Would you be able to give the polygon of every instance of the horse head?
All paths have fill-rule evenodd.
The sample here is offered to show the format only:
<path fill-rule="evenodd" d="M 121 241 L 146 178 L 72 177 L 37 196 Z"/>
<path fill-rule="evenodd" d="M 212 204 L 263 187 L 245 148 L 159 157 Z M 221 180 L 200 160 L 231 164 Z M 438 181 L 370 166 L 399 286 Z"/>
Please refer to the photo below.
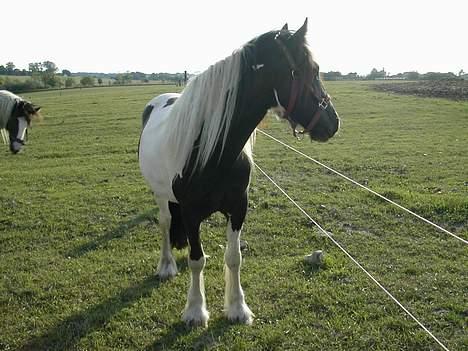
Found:
<path fill-rule="evenodd" d="M 308 133 L 312 140 L 321 141 L 326 141 L 334 135 L 339 128 L 339 117 L 321 81 L 319 69 L 319 65 L 315 62 L 309 49 L 305 38 L 307 31 L 307 18 L 300 29 L 294 32 L 289 30 L 287 24 L 279 31 L 271 32 L 265 36 L 258 38 L 256 58 L 257 64 L 252 66 L 263 83 L 269 97 L 269 104 L 278 116 L 288 120 L 292 127 L 295 136 L 299 133 Z M 295 129 L 298 124 L 304 129 L 300 132 Z"/>
<path fill-rule="evenodd" d="M 9 143 L 10 151 L 14 154 L 18 153 L 24 145 L 28 127 L 30 126 L 33 120 L 40 118 L 40 111 L 41 107 L 24 100 L 19 100 L 13 110 L 11 116 L 8 121 L 6 126 L 9 136 Z"/>

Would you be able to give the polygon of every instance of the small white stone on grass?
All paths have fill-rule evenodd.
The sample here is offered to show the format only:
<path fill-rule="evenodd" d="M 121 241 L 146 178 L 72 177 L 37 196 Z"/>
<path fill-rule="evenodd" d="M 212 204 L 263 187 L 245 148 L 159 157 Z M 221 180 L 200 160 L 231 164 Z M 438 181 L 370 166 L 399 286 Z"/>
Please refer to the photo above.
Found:
<path fill-rule="evenodd" d="M 307 263 L 317 265 L 321 265 L 323 262 L 324 255 L 322 250 L 317 250 L 312 253 L 312 254 L 304 256 L 306 257 L 304 258 Z"/>

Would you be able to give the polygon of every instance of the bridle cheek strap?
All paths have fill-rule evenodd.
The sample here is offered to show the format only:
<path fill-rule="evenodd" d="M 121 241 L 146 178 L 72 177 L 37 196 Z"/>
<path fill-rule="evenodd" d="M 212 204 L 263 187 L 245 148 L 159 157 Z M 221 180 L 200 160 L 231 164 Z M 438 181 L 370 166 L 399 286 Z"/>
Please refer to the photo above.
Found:
<path fill-rule="evenodd" d="M 290 124 L 293 131 L 293 135 L 297 138 L 296 131 L 296 127 L 298 123 L 291 118 L 291 114 L 295 107 L 297 99 L 299 92 L 299 82 L 296 78 L 292 70 L 292 78 L 293 78 L 287 107 L 286 110 L 280 102 L 277 91 L 274 88 L 274 93 L 276 101 L 278 105 L 283 111 L 283 118 L 287 119 Z"/>
<path fill-rule="evenodd" d="M 292 82 L 290 95 L 287 108 L 286 111 L 286 117 L 289 118 L 296 104 L 297 99 L 299 92 L 299 83 L 298 79 L 296 79 L 294 71 L 292 71 L 292 78 L 293 78 Z"/>
<path fill-rule="evenodd" d="M 298 134 L 303 134 L 312 130 L 320 120 L 322 110 L 326 110 L 330 101 L 330 97 L 328 95 L 320 100 L 318 104 L 318 108 L 313 117 L 309 123 L 304 129 L 300 131 L 296 130 L 298 123 L 292 119 L 291 113 L 294 110 L 299 93 L 299 80 L 295 76 L 293 70 L 292 72 L 293 78 L 291 88 L 288 104 L 283 116 L 290 123 L 293 133 L 294 137 L 299 139 Z M 274 91 L 275 97 L 279 106 L 284 109 L 279 100 L 278 95 L 276 89 Z"/>

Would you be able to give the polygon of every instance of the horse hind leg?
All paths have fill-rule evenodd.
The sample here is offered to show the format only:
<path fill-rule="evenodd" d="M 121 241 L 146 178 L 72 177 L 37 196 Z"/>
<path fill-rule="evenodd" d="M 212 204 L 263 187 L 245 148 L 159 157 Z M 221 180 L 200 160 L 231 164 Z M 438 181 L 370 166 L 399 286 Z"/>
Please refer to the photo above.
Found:
<path fill-rule="evenodd" d="M 171 217 L 171 213 L 169 209 L 169 203 L 167 200 L 163 200 L 155 199 L 159 207 L 159 219 L 162 235 L 161 250 L 159 262 L 157 268 L 156 275 L 161 279 L 168 279 L 174 277 L 178 272 L 176 263 L 172 253 L 170 238 Z"/>
<path fill-rule="evenodd" d="M 183 314 L 182 319 L 187 325 L 196 326 L 202 326 L 207 327 L 209 318 L 209 314 L 206 307 L 203 270 L 206 264 L 206 260 L 200 240 L 199 235 L 199 229 L 200 223 L 197 224 L 193 223 L 187 226 L 189 235 L 188 236 L 190 248 L 188 261 L 188 265 L 191 271 L 191 279 L 185 308 Z"/>

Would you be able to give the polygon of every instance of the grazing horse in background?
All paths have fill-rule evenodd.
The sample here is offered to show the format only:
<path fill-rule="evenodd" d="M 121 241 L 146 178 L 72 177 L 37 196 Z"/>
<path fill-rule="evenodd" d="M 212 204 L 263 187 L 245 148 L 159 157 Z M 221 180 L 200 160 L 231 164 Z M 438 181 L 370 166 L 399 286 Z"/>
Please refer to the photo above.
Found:
<path fill-rule="evenodd" d="M 0 90 L 0 130 L 4 143 L 7 143 L 7 139 L 9 139 L 9 143 L 10 151 L 14 154 L 18 153 L 21 149 L 25 142 L 25 137 L 29 126 L 34 119 L 40 119 L 40 112 L 41 107 L 37 106 L 10 92 L 5 90 Z"/>
<path fill-rule="evenodd" d="M 162 280 L 177 275 L 177 266 L 171 251 L 173 247 L 180 249 L 189 245 L 188 265 L 191 271 L 191 282 L 182 319 L 188 324 L 206 326 L 209 316 L 206 306 L 203 272 L 206 259 L 200 239 L 200 223 L 214 212 L 222 212 L 227 220 L 227 245 L 225 253 L 225 312 L 228 320 L 252 324 L 253 315 L 246 303 L 240 281 L 241 252 L 240 247 L 240 236 L 248 205 L 248 189 L 252 167 L 252 149 L 256 127 L 270 108 L 274 108 L 279 115 L 290 121 L 295 135 L 295 126 L 300 124 L 313 140 L 326 141 L 334 135 L 339 127 L 339 118 L 320 80 L 318 66 L 314 61 L 305 41 L 308 19 L 298 31 L 289 31 L 286 24 L 281 30 L 268 32 L 255 38 L 230 56 L 212 66 L 189 82 L 182 94 L 163 94 L 150 101 L 143 112 L 143 127 L 139 148 L 139 162 L 142 173 L 154 193 L 159 208 L 160 222 L 162 233 L 161 256 L 157 267 L 157 274 Z"/>

